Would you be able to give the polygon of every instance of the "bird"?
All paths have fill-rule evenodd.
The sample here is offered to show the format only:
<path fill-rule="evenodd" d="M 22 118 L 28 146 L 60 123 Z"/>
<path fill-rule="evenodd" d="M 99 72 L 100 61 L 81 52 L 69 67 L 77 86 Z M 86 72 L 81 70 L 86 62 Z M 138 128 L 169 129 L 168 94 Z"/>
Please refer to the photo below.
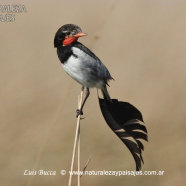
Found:
<path fill-rule="evenodd" d="M 111 99 L 106 86 L 109 86 L 109 81 L 114 79 L 107 68 L 95 54 L 78 40 L 81 37 L 87 36 L 80 27 L 74 24 L 65 24 L 58 29 L 55 35 L 54 40 L 54 48 L 57 48 L 57 54 L 63 68 L 65 72 L 81 85 L 83 90 L 85 91 L 85 95 L 84 99 L 80 108 L 76 110 L 76 117 L 83 115 L 83 108 L 90 93 L 90 88 L 96 88 L 102 92 L 103 98 L 98 97 L 101 111 L 105 120 L 108 125 L 112 130 L 122 141 L 127 147 L 132 154 L 136 164 L 136 169 L 137 171 L 141 170 L 141 163 L 144 163 L 142 156 L 142 152 L 144 149 L 142 142 L 138 139 L 148 140 L 147 131 L 146 127 L 144 125 L 143 118 L 141 113 L 138 109 L 128 102 L 118 101 L 118 99 Z"/>

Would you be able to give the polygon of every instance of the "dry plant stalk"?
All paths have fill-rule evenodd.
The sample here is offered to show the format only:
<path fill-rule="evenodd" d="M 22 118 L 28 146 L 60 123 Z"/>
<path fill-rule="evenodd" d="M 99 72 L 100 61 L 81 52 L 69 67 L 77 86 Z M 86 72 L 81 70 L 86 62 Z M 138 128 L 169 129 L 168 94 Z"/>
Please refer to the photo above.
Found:
<path fill-rule="evenodd" d="M 79 122 L 78 138 L 78 174 L 79 172 L 78 177 L 78 186 L 80 186 L 80 127 L 81 127 Z M 79 103 L 78 108 L 80 108 L 82 103 L 81 102 L 81 98 L 82 97 L 78 96 L 78 105 Z"/>
<path fill-rule="evenodd" d="M 72 156 L 71 167 L 70 171 L 72 172 L 73 170 L 75 155 L 77 143 L 78 140 L 78 171 L 80 171 L 80 123 L 81 115 L 79 115 L 77 119 L 77 122 L 75 136 L 73 150 Z M 84 91 L 82 90 L 81 92 L 79 101 L 78 106 L 78 108 L 79 110 L 82 104 L 83 96 Z M 72 178 L 72 174 L 70 174 L 69 177 L 69 182 L 68 186 L 71 186 Z M 78 186 L 80 186 L 80 176 L 78 173 Z"/>

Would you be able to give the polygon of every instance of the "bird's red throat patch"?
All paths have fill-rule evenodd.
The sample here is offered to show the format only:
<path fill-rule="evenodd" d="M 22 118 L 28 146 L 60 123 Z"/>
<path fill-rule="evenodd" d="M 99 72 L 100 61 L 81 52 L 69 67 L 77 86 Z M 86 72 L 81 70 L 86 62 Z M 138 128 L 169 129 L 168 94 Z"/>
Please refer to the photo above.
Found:
<path fill-rule="evenodd" d="M 71 44 L 75 42 L 75 40 L 76 42 L 78 38 L 76 37 L 68 37 L 64 39 L 63 42 L 63 46 L 66 46 Z"/>

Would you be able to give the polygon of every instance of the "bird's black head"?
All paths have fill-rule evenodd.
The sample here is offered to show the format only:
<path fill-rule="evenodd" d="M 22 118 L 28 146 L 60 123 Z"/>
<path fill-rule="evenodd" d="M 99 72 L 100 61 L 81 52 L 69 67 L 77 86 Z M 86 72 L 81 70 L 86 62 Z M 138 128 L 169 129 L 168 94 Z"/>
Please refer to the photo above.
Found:
<path fill-rule="evenodd" d="M 69 45 L 75 42 L 80 37 L 88 35 L 84 33 L 83 33 L 80 27 L 76 25 L 72 24 L 66 24 L 64 25 L 60 28 L 58 30 L 55 35 L 54 42 L 54 47 L 58 47 L 62 45 L 64 46 Z"/>

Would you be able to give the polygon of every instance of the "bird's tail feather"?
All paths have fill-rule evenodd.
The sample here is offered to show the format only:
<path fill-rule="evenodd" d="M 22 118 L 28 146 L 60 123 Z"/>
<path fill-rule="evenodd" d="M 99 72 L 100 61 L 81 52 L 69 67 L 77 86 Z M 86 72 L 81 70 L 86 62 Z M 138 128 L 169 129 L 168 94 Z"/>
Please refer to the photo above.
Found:
<path fill-rule="evenodd" d="M 141 139 L 146 141 L 148 140 L 146 127 L 144 125 L 142 115 L 140 111 L 135 107 L 129 103 L 127 102 L 118 101 L 117 99 L 111 99 L 109 95 L 106 87 L 105 86 L 102 90 L 103 98 L 105 99 L 99 98 L 99 100 L 100 108 L 102 113 L 105 120 L 108 125 L 112 130 L 121 140 L 127 147 L 131 153 L 135 161 L 136 165 L 136 170 L 140 170 L 141 168 L 141 164 L 143 163 L 142 152 L 144 149 L 144 147 L 141 141 L 140 142 Z"/>
<path fill-rule="evenodd" d="M 108 101 L 112 100 L 111 99 L 107 89 L 106 85 L 101 89 L 103 97 L 103 98 Z"/>

